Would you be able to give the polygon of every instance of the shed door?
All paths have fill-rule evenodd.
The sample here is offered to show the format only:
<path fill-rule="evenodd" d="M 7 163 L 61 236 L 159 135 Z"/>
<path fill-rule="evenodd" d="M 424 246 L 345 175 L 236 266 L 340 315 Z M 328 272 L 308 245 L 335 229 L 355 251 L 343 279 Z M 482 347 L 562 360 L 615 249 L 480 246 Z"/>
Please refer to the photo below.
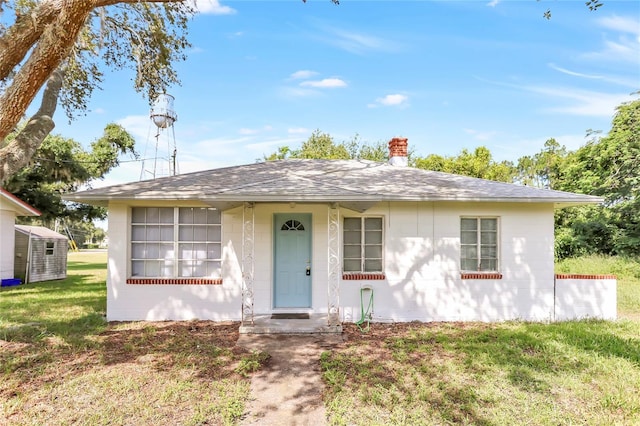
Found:
<path fill-rule="evenodd" d="M 274 214 L 274 247 L 275 251 L 274 258 L 274 308 L 307 308 L 311 306 L 311 214 Z"/>

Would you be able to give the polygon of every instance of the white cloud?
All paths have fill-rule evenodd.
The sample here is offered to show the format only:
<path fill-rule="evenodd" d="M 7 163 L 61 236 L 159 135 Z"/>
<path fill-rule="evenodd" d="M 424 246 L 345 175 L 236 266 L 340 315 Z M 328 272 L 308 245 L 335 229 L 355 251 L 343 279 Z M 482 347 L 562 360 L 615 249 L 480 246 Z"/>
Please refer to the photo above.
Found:
<path fill-rule="evenodd" d="M 289 78 L 292 79 L 307 79 L 312 77 L 318 74 L 317 72 L 309 70 L 300 70 L 291 74 Z"/>
<path fill-rule="evenodd" d="M 288 134 L 292 135 L 295 134 L 305 134 L 309 133 L 309 129 L 302 127 L 299 127 L 295 128 L 290 128 L 287 130 Z"/>
<path fill-rule="evenodd" d="M 320 29 L 328 33 L 328 37 L 322 38 L 322 41 L 352 53 L 359 54 L 364 54 L 368 52 L 377 51 L 393 52 L 401 50 L 401 46 L 396 43 L 389 40 L 389 37 L 378 37 L 373 35 L 324 26 Z"/>
<path fill-rule="evenodd" d="M 492 7 L 492 8 L 497 6 L 500 2 L 500 0 L 491 0 L 487 5 L 488 7 Z"/>
<path fill-rule="evenodd" d="M 596 24 L 603 28 L 618 34 L 616 40 L 605 39 L 601 50 L 585 53 L 583 57 L 590 60 L 599 61 L 608 61 L 629 62 L 637 65 L 640 54 L 640 20 L 636 18 L 615 16 L 616 15 L 597 19 Z"/>
<path fill-rule="evenodd" d="M 616 107 L 625 102 L 633 100 L 629 94 L 624 94 L 606 93 L 563 87 L 532 86 L 524 87 L 525 90 L 542 95 L 549 98 L 563 99 L 569 102 L 563 106 L 559 106 L 546 108 L 545 111 L 573 115 L 584 116 L 613 117 Z"/>
<path fill-rule="evenodd" d="M 346 87 L 347 83 L 342 80 L 338 78 L 327 78 L 320 80 L 312 80 L 301 82 L 300 86 L 304 87 L 323 88 L 337 88 Z"/>
<path fill-rule="evenodd" d="M 640 20 L 628 17 L 624 17 L 613 15 L 614 16 L 605 17 L 601 18 L 596 21 L 599 26 L 609 29 L 621 32 L 625 32 L 638 35 L 640 36 Z"/>
<path fill-rule="evenodd" d="M 152 123 L 148 115 L 131 115 L 115 121 L 123 127 L 133 136 L 140 139 L 140 140 L 145 141 L 150 133 Z"/>
<path fill-rule="evenodd" d="M 603 76 L 597 75 L 591 75 L 577 72 L 566 69 L 558 66 L 553 63 L 549 63 L 548 66 L 553 69 L 562 73 L 573 76 L 585 78 L 590 79 L 603 79 Z"/>
<path fill-rule="evenodd" d="M 375 103 L 368 104 L 368 108 L 374 108 L 380 106 L 403 106 L 407 105 L 408 100 L 408 96 L 401 94 L 390 94 L 383 97 L 376 99 Z"/>
<path fill-rule="evenodd" d="M 226 15 L 235 14 L 237 11 L 231 7 L 222 5 L 219 0 L 188 0 L 189 4 L 193 7 L 200 13 L 204 14 L 217 15 Z"/>

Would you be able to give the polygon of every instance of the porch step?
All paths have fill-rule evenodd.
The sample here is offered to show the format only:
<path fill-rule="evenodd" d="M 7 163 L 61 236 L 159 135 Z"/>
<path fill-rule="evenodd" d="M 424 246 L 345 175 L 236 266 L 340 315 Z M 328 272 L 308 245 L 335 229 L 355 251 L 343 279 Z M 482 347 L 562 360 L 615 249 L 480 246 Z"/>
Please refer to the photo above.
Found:
<path fill-rule="evenodd" d="M 309 319 L 273 319 L 270 313 L 265 315 L 255 315 L 253 323 L 248 322 L 242 323 L 238 331 L 242 334 L 331 334 L 342 333 L 342 325 L 332 326 L 327 325 L 327 315 L 315 314 L 310 315 Z"/>

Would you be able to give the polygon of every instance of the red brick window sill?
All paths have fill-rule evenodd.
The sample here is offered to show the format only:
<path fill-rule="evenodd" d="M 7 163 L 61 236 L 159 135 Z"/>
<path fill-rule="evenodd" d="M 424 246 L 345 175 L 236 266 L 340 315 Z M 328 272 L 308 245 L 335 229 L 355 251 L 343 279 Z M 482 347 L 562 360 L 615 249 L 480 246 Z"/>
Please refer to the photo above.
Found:
<path fill-rule="evenodd" d="M 583 280 L 594 279 L 592 280 L 601 279 L 617 279 L 616 275 L 602 274 L 555 274 L 555 279 L 574 279 Z"/>
<path fill-rule="evenodd" d="M 479 280 L 485 279 L 489 279 L 494 280 L 503 278 L 503 275 L 500 273 L 461 273 L 461 279 L 481 279 Z"/>
<path fill-rule="evenodd" d="M 344 280 L 384 280 L 386 277 L 384 273 L 343 273 L 342 278 Z"/>
<path fill-rule="evenodd" d="M 130 278 L 126 280 L 126 284 L 137 285 L 222 285 L 222 278 Z"/>

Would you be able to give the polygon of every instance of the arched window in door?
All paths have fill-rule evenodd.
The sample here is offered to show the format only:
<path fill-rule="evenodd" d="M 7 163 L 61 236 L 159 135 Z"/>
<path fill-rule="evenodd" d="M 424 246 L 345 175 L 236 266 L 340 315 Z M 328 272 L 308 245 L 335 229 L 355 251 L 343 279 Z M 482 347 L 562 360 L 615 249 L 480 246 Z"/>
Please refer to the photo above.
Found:
<path fill-rule="evenodd" d="M 281 230 L 286 231 L 304 231 L 304 227 L 302 223 L 297 220 L 288 220 L 282 225 Z"/>

